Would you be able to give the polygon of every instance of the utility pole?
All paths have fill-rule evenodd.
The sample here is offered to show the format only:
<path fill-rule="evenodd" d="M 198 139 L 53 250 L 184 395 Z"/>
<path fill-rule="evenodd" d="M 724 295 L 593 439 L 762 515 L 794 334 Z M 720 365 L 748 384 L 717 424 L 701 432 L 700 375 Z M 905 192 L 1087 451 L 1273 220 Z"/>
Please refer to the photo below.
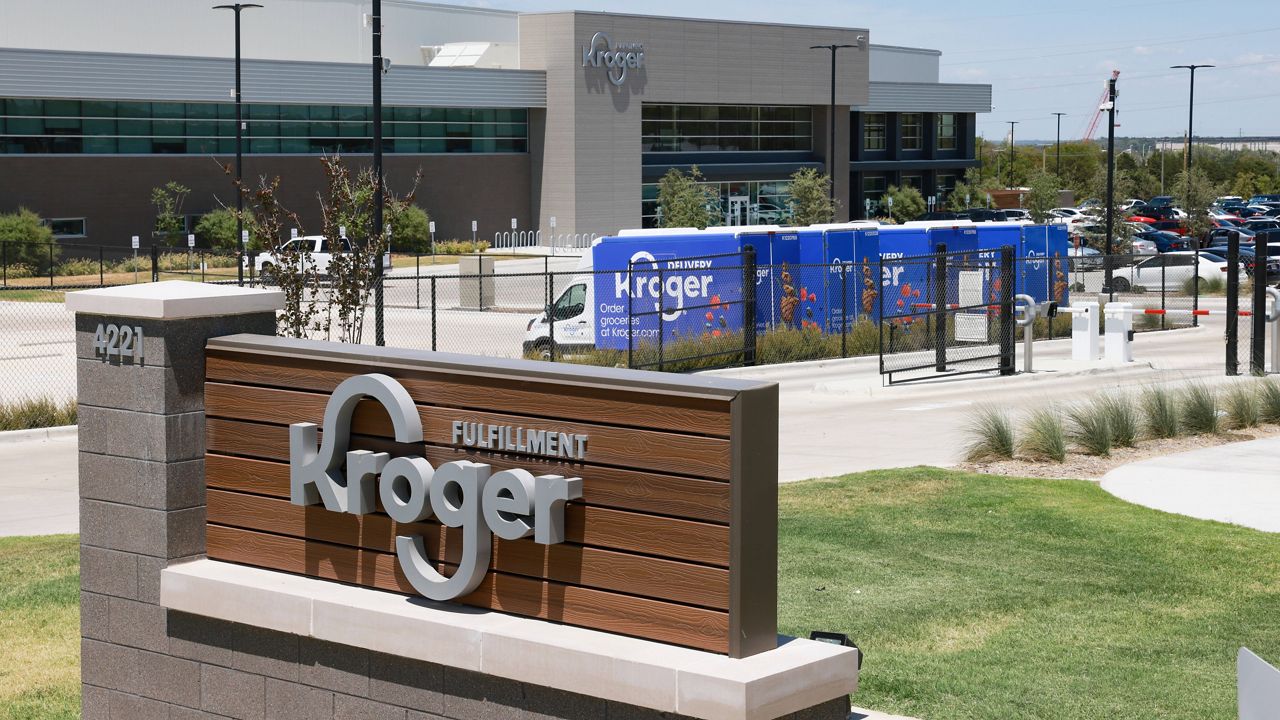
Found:
<path fill-rule="evenodd" d="M 1113 229 L 1114 225 L 1114 185 L 1115 113 L 1115 104 L 1117 95 L 1115 75 L 1108 80 L 1108 99 L 1105 105 L 1108 115 L 1107 173 L 1106 190 L 1106 214 L 1105 227 L 1106 237 L 1106 262 L 1105 285 L 1104 290 L 1108 293 L 1112 292 L 1113 267 L 1112 257 L 1114 249 Z"/>
<path fill-rule="evenodd" d="M 1055 148 L 1056 146 L 1056 156 L 1055 175 L 1061 178 L 1061 117 L 1067 113 L 1058 112 L 1052 114 L 1056 117 L 1057 127 Z"/>
<path fill-rule="evenodd" d="M 829 177 L 829 198 L 834 213 L 835 207 L 835 174 L 837 165 L 836 152 L 836 75 L 837 69 L 836 56 L 839 49 L 857 47 L 847 44 L 811 45 L 810 50 L 826 49 L 830 51 L 831 60 L 830 71 L 830 102 L 828 123 L 829 127 L 829 143 L 827 153 L 827 166 Z"/>
<path fill-rule="evenodd" d="M 1015 155 L 1014 132 L 1014 126 L 1020 121 L 1007 121 L 1010 126 L 1009 139 L 1010 158 L 1009 169 L 1009 188 L 1012 189 L 1014 185 L 1014 167 Z"/>
<path fill-rule="evenodd" d="M 382 54 L 381 0 L 372 0 L 372 61 L 373 79 L 372 98 L 373 162 L 375 178 L 373 217 L 370 239 L 372 245 L 377 252 L 374 259 L 375 305 L 375 343 L 379 346 L 385 346 L 383 267 L 383 242 L 386 238 L 383 221 L 384 190 L 385 178 L 383 167 L 382 114 L 382 76 L 385 70 Z M 391 252 L 388 246 L 384 252 Z"/>
<path fill-rule="evenodd" d="M 243 286 L 244 278 L 244 270 L 243 215 L 242 160 L 243 121 L 242 116 L 241 69 L 241 12 L 246 9 L 263 7 L 262 5 L 249 3 L 237 3 L 233 4 L 213 6 L 213 9 L 223 9 L 232 10 L 234 14 L 234 25 L 235 127 L 236 132 L 235 149 L 236 207 L 237 228 L 236 232 L 237 254 L 238 284 Z"/>

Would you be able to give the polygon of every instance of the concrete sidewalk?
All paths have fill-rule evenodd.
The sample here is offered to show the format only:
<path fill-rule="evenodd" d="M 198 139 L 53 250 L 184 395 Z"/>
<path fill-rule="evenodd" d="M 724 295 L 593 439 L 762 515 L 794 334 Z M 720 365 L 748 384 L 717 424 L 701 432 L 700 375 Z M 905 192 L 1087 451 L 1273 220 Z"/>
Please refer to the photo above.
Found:
<path fill-rule="evenodd" d="M 1275 462 L 1280 455 L 1280 438 L 1268 438 L 1213 447 L 1132 463 L 1111 471 L 1101 481 L 1102 488 L 1120 498 L 1139 505 L 1196 518 L 1221 521 L 1269 532 L 1280 532 L 1280 473 Z"/>
<path fill-rule="evenodd" d="M 0 441 L 0 536 L 60 534 L 78 532 L 78 437 L 73 427 L 69 430 L 57 429 L 50 432 L 30 431 L 7 433 Z"/>

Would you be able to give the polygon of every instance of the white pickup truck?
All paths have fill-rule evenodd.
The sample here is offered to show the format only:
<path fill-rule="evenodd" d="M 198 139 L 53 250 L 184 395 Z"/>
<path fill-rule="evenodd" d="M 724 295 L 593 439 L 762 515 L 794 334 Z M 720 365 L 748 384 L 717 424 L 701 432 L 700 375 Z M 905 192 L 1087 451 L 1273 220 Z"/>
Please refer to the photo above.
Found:
<path fill-rule="evenodd" d="M 272 274 L 281 261 L 279 256 L 285 248 L 300 247 L 303 253 L 304 262 L 315 269 L 318 274 L 327 276 L 330 261 L 335 254 L 347 253 L 351 251 L 350 241 L 346 238 L 330 239 L 323 236 L 316 235 L 293 238 L 281 246 L 280 250 L 259 253 L 254 257 L 253 264 L 255 273 L 260 276 Z M 384 271 L 392 268 L 391 253 L 384 253 L 382 262 Z M 250 258 L 246 257 L 243 262 L 248 265 Z"/>

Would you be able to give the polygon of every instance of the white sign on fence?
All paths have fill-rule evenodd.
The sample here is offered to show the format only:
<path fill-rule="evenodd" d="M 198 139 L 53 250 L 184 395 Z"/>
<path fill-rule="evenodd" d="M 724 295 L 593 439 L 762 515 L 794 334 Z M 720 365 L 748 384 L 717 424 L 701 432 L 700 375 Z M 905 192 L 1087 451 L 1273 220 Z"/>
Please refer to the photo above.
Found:
<path fill-rule="evenodd" d="M 556 216 L 550 216 L 549 220 L 550 228 L 554 230 L 556 228 L 557 222 Z"/>
<path fill-rule="evenodd" d="M 429 232 L 431 233 L 435 233 L 436 231 L 436 225 L 435 221 L 429 221 Z"/>
<path fill-rule="evenodd" d="M 139 236 L 132 236 L 131 241 L 131 247 L 135 250 L 139 249 L 140 245 L 140 241 Z"/>
<path fill-rule="evenodd" d="M 511 222 L 511 229 L 516 231 L 517 227 L 517 219 L 512 217 Z"/>
<path fill-rule="evenodd" d="M 187 242 L 188 248 L 195 248 L 195 234 L 187 234 Z"/>
<path fill-rule="evenodd" d="M 473 233 L 477 231 L 478 229 L 478 223 L 476 220 L 472 220 L 471 223 L 471 229 Z"/>

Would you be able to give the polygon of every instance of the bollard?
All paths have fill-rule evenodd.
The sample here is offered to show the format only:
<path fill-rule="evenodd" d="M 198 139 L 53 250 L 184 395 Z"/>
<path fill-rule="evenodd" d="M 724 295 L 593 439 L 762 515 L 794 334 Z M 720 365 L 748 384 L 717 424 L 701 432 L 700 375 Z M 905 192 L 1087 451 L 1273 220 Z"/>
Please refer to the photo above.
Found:
<path fill-rule="evenodd" d="M 1271 348 L 1271 363 L 1270 372 L 1275 373 L 1280 373 L 1280 290 L 1269 286 L 1266 293 L 1272 301 L 1272 306 L 1266 317 L 1267 321 L 1270 326 Z"/>
<path fill-rule="evenodd" d="M 1033 357 L 1034 323 L 1037 313 L 1037 307 L 1033 298 L 1025 294 L 1019 294 L 1015 296 L 1015 301 L 1023 304 L 1018 309 L 1022 310 L 1022 316 L 1017 319 L 1017 324 L 1023 328 L 1024 360 L 1024 372 L 1033 373 Z"/>
<path fill-rule="evenodd" d="M 1100 357 L 1099 304 L 1095 302 L 1084 302 L 1066 309 L 1062 307 L 1061 311 L 1071 312 L 1073 316 L 1072 323 L 1072 360 L 1094 361 Z"/>
<path fill-rule="evenodd" d="M 1105 351 L 1106 359 L 1111 362 L 1126 363 L 1133 361 L 1130 337 L 1132 328 L 1133 308 L 1132 303 L 1112 302 L 1105 307 L 1104 316 L 1106 320 L 1105 339 Z"/>

